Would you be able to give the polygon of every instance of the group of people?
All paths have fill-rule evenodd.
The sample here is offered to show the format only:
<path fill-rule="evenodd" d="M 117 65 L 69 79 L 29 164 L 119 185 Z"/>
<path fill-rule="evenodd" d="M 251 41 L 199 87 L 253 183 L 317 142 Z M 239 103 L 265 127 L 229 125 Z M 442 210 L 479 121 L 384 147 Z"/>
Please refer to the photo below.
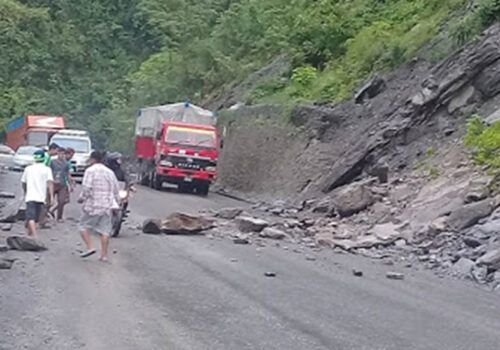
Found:
<path fill-rule="evenodd" d="M 55 144 L 51 144 L 47 151 L 39 150 L 34 152 L 34 164 L 26 167 L 21 178 L 22 186 L 25 192 L 26 210 L 26 225 L 29 236 L 37 237 L 37 230 L 38 226 L 44 227 L 51 215 L 59 222 L 63 221 L 64 206 L 70 202 L 70 193 L 75 189 L 75 182 L 71 175 L 71 159 L 74 153 L 72 149 L 64 149 Z M 83 259 L 96 253 L 90 234 L 95 232 L 101 236 L 101 261 L 107 261 L 109 240 L 112 229 L 112 211 L 118 209 L 119 197 L 119 190 L 118 177 L 125 177 L 120 165 L 120 159 L 114 159 L 113 164 L 117 164 L 113 170 L 103 164 L 105 154 L 101 152 L 93 151 L 90 158 L 90 165 L 85 171 L 82 183 L 82 188 L 78 198 L 78 203 L 82 205 L 82 214 L 80 220 L 80 229 L 81 235 L 86 245 L 86 250 L 80 254 Z"/>
<path fill-rule="evenodd" d="M 74 188 L 74 180 L 72 179 L 70 170 L 72 166 L 71 161 L 74 154 L 74 149 L 65 149 L 55 144 L 51 144 L 47 151 L 41 149 L 34 152 L 34 164 L 25 168 L 21 180 L 25 192 L 27 227 L 29 236 L 37 236 L 37 223 L 40 222 L 40 226 L 44 228 L 48 227 L 47 223 L 50 216 L 54 217 L 57 221 L 62 222 L 63 218 L 64 206 L 70 201 L 70 194 Z"/>

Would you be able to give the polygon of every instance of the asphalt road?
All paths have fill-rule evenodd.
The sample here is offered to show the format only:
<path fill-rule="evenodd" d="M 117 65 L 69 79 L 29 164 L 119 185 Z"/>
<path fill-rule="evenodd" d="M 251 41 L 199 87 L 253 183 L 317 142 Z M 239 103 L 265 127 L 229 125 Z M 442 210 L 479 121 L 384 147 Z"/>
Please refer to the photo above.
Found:
<path fill-rule="evenodd" d="M 87 349 L 92 350 L 131 349 L 226 349 L 230 350 L 245 349 L 360 349 L 373 350 L 392 349 L 491 350 L 500 348 L 500 296 L 463 282 L 437 278 L 427 272 L 415 271 L 396 266 L 388 267 L 363 258 L 324 251 L 315 254 L 316 261 L 306 260 L 305 253 L 296 253 L 291 245 L 288 251 L 271 243 L 264 247 L 234 245 L 230 240 L 209 239 L 204 237 L 145 236 L 133 227 L 145 217 L 164 216 L 173 211 L 195 212 L 202 209 L 241 205 L 229 199 L 212 194 L 207 198 L 141 189 L 133 199 L 131 223 L 119 238 L 112 240 L 112 264 L 99 263 L 95 257 L 83 262 L 77 255 L 77 250 L 82 249 L 74 220 L 78 213 L 77 206 L 70 207 L 68 222 L 41 233 L 50 250 L 42 253 L 9 252 L 11 256 L 19 258 L 11 270 L 0 270 L 0 349 Z M 404 271 L 406 278 L 402 282 L 385 279 L 388 269 Z M 353 267 L 365 272 L 362 278 L 352 276 Z M 276 272 L 275 278 L 264 277 L 266 271 Z M 13 231 L 22 230 L 18 224 Z"/>

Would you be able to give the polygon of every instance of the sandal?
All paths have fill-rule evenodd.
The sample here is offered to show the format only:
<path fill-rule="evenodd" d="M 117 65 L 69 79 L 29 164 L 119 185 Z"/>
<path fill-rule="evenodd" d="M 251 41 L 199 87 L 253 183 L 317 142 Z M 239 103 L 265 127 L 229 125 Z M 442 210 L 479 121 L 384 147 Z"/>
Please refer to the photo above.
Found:
<path fill-rule="evenodd" d="M 94 249 L 87 251 L 80 254 L 81 259 L 82 258 L 86 258 L 96 253 L 96 250 Z"/>

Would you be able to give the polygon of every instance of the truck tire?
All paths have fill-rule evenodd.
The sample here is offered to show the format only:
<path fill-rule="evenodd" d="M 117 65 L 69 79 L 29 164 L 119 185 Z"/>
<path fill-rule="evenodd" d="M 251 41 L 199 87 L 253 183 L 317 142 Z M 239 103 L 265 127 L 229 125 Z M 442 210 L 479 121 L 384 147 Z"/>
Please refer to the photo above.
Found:
<path fill-rule="evenodd" d="M 154 173 L 149 173 L 148 180 L 148 185 L 151 189 L 155 189 L 154 184 L 155 178 Z"/>
<path fill-rule="evenodd" d="M 196 189 L 196 193 L 202 196 L 207 196 L 209 192 L 209 189 L 210 183 L 206 182 L 207 183 L 202 183 L 197 185 Z"/>
<path fill-rule="evenodd" d="M 162 188 L 163 182 L 162 178 L 156 175 L 155 175 L 152 180 L 153 188 L 156 190 L 161 190 Z"/>
<path fill-rule="evenodd" d="M 147 173 L 141 173 L 140 184 L 144 186 L 149 186 L 150 182 L 149 177 Z"/>

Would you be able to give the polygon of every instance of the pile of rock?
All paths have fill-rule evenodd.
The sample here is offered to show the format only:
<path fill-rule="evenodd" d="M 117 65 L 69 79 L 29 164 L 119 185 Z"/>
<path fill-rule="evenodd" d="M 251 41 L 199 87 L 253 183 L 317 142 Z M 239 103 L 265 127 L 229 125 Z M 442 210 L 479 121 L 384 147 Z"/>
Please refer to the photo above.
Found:
<path fill-rule="evenodd" d="M 253 217 L 238 209 L 226 209 L 215 215 L 224 222 L 219 224 L 218 231 L 226 229 L 226 235 L 233 237 L 237 243 L 259 242 L 259 239 L 278 239 L 300 244 L 316 249 L 324 247 L 378 259 L 388 264 L 401 262 L 408 267 L 419 266 L 431 269 L 441 276 L 446 275 L 470 279 L 500 289 L 500 219 L 499 198 L 492 198 L 489 190 L 491 178 L 457 167 L 439 178 L 431 179 L 412 174 L 386 183 L 376 178 L 370 178 L 340 187 L 323 198 L 303 201 L 298 205 L 290 205 L 283 201 L 256 205 Z"/>

